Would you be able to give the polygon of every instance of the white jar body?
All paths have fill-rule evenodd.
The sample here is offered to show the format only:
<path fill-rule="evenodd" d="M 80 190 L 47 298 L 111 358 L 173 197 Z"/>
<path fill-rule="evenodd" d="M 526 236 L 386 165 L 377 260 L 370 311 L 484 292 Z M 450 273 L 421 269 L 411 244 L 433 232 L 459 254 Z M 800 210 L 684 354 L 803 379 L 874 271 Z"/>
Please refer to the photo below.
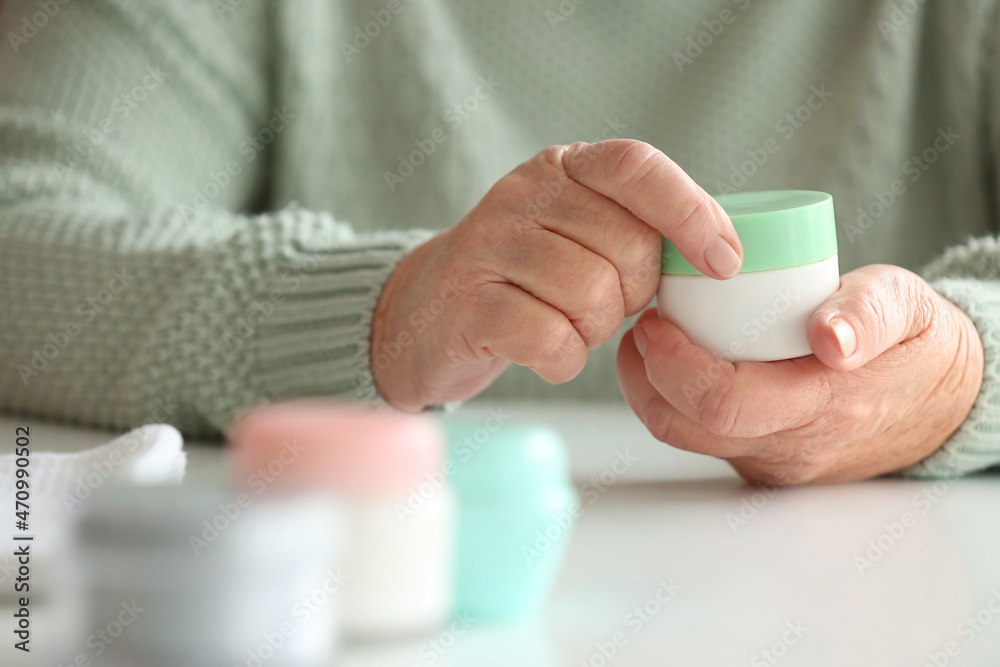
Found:
<path fill-rule="evenodd" d="M 453 611 L 455 500 L 450 485 L 446 484 L 413 502 L 413 497 L 402 496 L 394 500 L 355 500 L 348 505 L 347 554 L 344 571 L 348 578 L 344 587 L 343 610 L 344 631 L 348 637 L 366 639 L 413 635 L 433 630 L 444 625 Z"/>
<path fill-rule="evenodd" d="M 658 314 L 678 326 L 692 342 L 718 357 L 732 361 L 770 361 L 794 358 L 812 354 L 807 338 L 807 325 L 811 313 L 839 289 L 840 279 L 837 255 L 811 264 L 780 269 L 740 274 L 724 282 L 700 275 L 690 276 L 662 275 L 657 300 Z"/>
<path fill-rule="evenodd" d="M 188 664 L 199 667 L 271 661 L 284 667 L 305 667 L 332 664 L 340 636 L 329 629 L 339 627 L 340 603 L 338 590 L 343 521 L 340 504 L 326 494 L 234 499 L 226 489 L 188 485 L 171 489 L 126 489 L 121 496 L 111 495 L 110 510 L 99 506 L 79 531 L 79 558 L 84 570 L 89 603 L 88 622 L 109 623 L 104 656 L 93 664 L 117 667 Z M 159 493 L 163 509 L 149 512 L 147 530 L 137 529 L 136 521 L 124 521 L 114 506 L 136 501 L 142 493 Z M 109 634 L 115 623 L 121 636 Z M 149 508 L 150 500 L 138 507 Z"/>

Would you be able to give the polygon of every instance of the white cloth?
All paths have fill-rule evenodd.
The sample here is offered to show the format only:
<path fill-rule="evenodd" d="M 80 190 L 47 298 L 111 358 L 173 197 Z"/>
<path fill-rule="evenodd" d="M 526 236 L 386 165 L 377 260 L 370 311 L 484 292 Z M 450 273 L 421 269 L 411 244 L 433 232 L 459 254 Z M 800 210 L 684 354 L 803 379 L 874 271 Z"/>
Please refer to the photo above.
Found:
<path fill-rule="evenodd" d="M 149 424 L 125 434 L 103 445 L 79 452 L 68 453 L 35 451 L 32 447 L 27 468 L 30 487 L 28 530 L 18 534 L 35 536 L 31 544 L 32 562 L 32 591 L 47 591 L 64 585 L 68 562 L 63 556 L 70 544 L 74 518 L 99 488 L 108 483 L 143 485 L 176 484 L 182 482 L 186 468 L 186 457 L 181 434 L 171 425 Z M 14 521 L 18 458 L 16 453 L 0 455 L 0 506 L 6 510 L 10 521 Z M 9 580 L 16 573 L 16 562 L 9 552 L 0 558 L 0 599 L 15 595 Z"/>
<path fill-rule="evenodd" d="M 28 466 L 32 515 L 36 510 L 47 511 L 52 506 L 60 506 L 71 514 L 98 488 L 109 480 L 130 484 L 145 485 L 178 483 L 182 481 L 186 466 L 186 456 L 182 448 L 182 436 L 174 427 L 164 424 L 150 424 L 134 430 L 98 447 L 75 453 L 37 452 L 32 449 Z M 0 456 L 0 502 L 12 507 L 16 488 L 17 455 L 12 453 Z"/>

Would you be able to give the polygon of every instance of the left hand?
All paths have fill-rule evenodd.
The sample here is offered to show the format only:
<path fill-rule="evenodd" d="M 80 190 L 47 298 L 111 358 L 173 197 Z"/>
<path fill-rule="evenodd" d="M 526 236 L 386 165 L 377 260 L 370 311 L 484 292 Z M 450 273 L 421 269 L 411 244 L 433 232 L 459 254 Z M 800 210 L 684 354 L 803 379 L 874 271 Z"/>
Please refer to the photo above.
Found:
<path fill-rule="evenodd" d="M 627 402 L 655 437 L 678 448 L 726 459 L 745 480 L 789 484 L 854 481 L 901 470 L 933 454 L 965 420 L 979 393 L 983 372 L 983 346 L 975 326 L 965 313 L 935 292 L 921 277 L 899 267 L 871 265 L 843 275 L 839 291 L 812 314 L 807 335 L 814 355 L 776 362 L 727 362 L 693 345 L 677 327 L 648 310 L 624 337 L 618 352 L 618 377 Z"/>

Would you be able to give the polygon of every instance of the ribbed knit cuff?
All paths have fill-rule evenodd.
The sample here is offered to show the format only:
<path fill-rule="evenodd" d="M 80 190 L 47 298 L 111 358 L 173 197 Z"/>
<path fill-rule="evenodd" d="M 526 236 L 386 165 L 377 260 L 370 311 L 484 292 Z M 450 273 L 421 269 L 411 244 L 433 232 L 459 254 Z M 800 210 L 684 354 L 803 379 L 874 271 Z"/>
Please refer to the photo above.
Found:
<path fill-rule="evenodd" d="M 983 383 L 978 397 L 966 421 L 939 450 L 923 461 L 902 471 L 903 476 L 919 478 L 940 478 L 957 477 L 1000 465 L 1000 281 L 968 278 L 940 278 L 930 283 L 935 290 L 963 310 L 975 324 L 983 343 L 985 357 Z"/>
<path fill-rule="evenodd" d="M 256 303 L 274 305 L 274 310 L 255 331 L 249 346 L 262 394 L 269 400 L 314 396 L 333 396 L 347 400 L 382 401 L 373 382 L 370 361 L 370 340 L 373 315 L 385 283 L 403 257 L 432 234 L 427 232 L 368 234 L 362 238 L 329 246 L 301 247 L 297 256 L 265 282 Z"/>
<path fill-rule="evenodd" d="M 427 231 L 389 232 L 359 236 L 327 214 L 292 208 L 249 220 L 246 229 L 209 256 L 196 283 L 197 292 L 180 301 L 189 312 L 167 314 L 181 320 L 166 348 L 194 372 L 180 375 L 198 377 L 197 387 L 188 379 L 177 393 L 191 401 L 210 430 L 227 431 L 232 419 L 251 406 L 270 401 L 322 396 L 354 401 L 382 401 L 372 381 L 369 357 L 372 316 L 388 277 L 407 253 L 434 234 Z"/>

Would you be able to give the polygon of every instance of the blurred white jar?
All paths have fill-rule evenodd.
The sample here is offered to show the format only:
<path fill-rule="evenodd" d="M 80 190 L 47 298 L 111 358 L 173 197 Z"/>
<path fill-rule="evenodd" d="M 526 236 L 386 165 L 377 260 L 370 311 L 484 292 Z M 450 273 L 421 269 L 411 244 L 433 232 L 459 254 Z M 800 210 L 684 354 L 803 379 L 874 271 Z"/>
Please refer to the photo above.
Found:
<path fill-rule="evenodd" d="M 88 626 L 97 633 L 86 642 L 98 665 L 182 665 L 194 667 L 272 662 L 293 667 L 319 667 L 333 661 L 339 635 L 336 630 L 343 575 L 335 565 L 340 544 L 340 506 L 330 495 L 313 493 L 282 497 L 257 497 L 219 485 L 192 485 L 103 489 L 90 504 L 79 525 L 78 538 L 90 608 Z"/>

